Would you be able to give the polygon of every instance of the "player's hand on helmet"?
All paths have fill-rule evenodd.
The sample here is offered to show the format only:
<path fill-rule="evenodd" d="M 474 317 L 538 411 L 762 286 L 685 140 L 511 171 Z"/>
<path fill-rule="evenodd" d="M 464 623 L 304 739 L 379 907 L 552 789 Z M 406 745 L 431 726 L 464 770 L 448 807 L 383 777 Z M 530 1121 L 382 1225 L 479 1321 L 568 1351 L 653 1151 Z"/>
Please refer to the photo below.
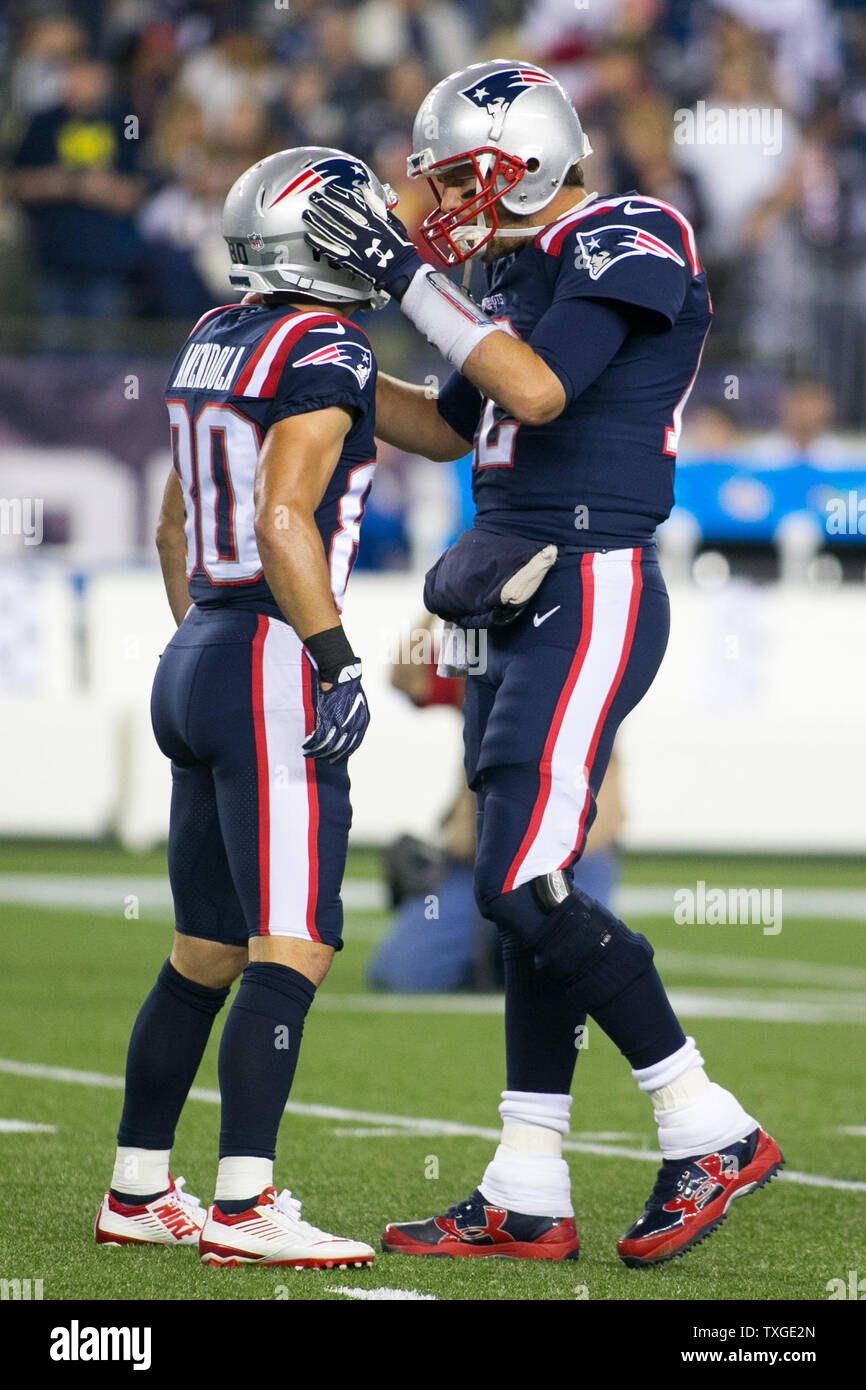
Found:
<path fill-rule="evenodd" d="M 343 762 L 359 747 L 368 726 L 370 718 L 369 708 L 361 683 L 361 661 L 353 659 L 353 663 L 342 666 L 333 676 L 333 684 L 327 689 L 319 685 L 315 728 L 302 745 L 305 757 L 323 758 L 333 763 Z"/>
<path fill-rule="evenodd" d="M 347 189 L 333 183 L 324 190 L 309 194 L 309 208 L 301 215 L 309 230 L 304 237 L 307 244 L 324 256 L 370 281 L 373 286 L 401 298 L 422 261 L 405 227 L 371 188 L 363 186 Z"/>

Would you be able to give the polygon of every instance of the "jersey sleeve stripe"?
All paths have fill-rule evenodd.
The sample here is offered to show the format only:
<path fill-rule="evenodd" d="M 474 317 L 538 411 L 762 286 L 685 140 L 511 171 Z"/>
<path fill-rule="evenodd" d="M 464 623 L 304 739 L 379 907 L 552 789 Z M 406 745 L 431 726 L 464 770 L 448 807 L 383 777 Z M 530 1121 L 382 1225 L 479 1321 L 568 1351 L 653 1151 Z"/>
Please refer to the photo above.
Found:
<path fill-rule="evenodd" d="M 688 220 L 672 205 L 662 200 L 652 197 L 641 197 L 641 201 L 647 202 L 664 210 L 679 224 L 683 240 L 684 247 L 693 275 L 697 276 L 702 273 L 702 267 L 698 255 L 694 231 Z"/>
<path fill-rule="evenodd" d="M 575 209 L 541 232 L 536 238 L 535 245 L 554 256 L 559 254 L 563 242 L 575 223 L 588 216 L 615 208 L 622 200 L 618 199 L 599 203 L 592 202 L 589 207 Z"/>

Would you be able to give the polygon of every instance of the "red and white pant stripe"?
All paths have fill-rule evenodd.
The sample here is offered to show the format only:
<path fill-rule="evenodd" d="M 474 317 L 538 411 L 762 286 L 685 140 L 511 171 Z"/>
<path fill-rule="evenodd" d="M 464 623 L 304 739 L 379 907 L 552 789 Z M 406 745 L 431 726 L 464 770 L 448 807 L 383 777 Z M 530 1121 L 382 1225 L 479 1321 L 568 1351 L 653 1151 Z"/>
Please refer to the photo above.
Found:
<path fill-rule="evenodd" d="M 318 889 L 318 851 L 319 805 L 316 762 L 303 756 L 301 745 L 315 725 L 311 669 L 296 633 L 287 624 L 260 614 L 252 649 L 252 690 L 257 772 L 259 860 L 259 933 L 319 941 L 315 918 Z"/>
<path fill-rule="evenodd" d="M 640 549 L 587 553 L 581 562 L 582 616 L 580 639 L 559 698 L 539 765 L 539 787 L 525 835 L 507 873 L 502 891 L 510 891 L 538 876 L 569 865 L 583 842 L 591 799 L 589 778 L 604 726 L 631 655 L 642 585 Z"/>

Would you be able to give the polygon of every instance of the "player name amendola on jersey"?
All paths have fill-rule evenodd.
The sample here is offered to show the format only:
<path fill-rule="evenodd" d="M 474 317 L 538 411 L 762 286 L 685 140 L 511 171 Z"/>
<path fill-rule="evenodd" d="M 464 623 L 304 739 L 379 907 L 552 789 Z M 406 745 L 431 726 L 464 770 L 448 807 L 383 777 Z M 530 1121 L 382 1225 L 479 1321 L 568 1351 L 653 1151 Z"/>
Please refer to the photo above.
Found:
<path fill-rule="evenodd" d="M 220 346 L 214 343 L 192 343 L 182 357 L 179 369 L 170 384 L 173 389 L 212 389 L 216 391 L 226 391 L 230 389 L 246 350 L 246 346 Z"/>

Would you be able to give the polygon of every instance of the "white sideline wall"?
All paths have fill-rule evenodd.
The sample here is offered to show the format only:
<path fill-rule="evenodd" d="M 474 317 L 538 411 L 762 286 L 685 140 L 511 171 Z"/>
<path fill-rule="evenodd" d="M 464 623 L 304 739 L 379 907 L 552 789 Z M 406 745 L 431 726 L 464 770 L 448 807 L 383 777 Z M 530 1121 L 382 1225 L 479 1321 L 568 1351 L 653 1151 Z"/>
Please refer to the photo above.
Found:
<path fill-rule="evenodd" d="M 633 848 L 694 850 L 859 851 L 866 849 L 866 732 L 862 699 L 866 683 L 866 601 L 859 587 L 817 591 L 730 583 L 719 590 L 675 589 L 672 595 L 672 634 L 666 658 L 650 693 L 622 727 L 619 744 L 628 818 L 623 841 Z M 115 830 L 130 847 L 147 847 L 166 833 L 170 786 L 168 766 L 153 743 L 148 711 L 150 683 L 159 652 L 174 629 L 155 567 L 93 572 L 80 602 L 85 641 L 85 687 L 74 687 L 71 661 L 63 659 L 48 690 L 37 685 L 32 696 L 0 694 L 0 834 L 83 836 Z M 362 656 L 374 723 L 352 764 L 355 841 L 382 844 L 403 831 L 431 835 L 459 785 L 461 744 L 459 715 L 445 708 L 417 711 L 388 685 L 388 657 L 400 635 L 423 619 L 419 576 L 357 574 L 351 582 L 344 617 L 352 642 Z"/>

